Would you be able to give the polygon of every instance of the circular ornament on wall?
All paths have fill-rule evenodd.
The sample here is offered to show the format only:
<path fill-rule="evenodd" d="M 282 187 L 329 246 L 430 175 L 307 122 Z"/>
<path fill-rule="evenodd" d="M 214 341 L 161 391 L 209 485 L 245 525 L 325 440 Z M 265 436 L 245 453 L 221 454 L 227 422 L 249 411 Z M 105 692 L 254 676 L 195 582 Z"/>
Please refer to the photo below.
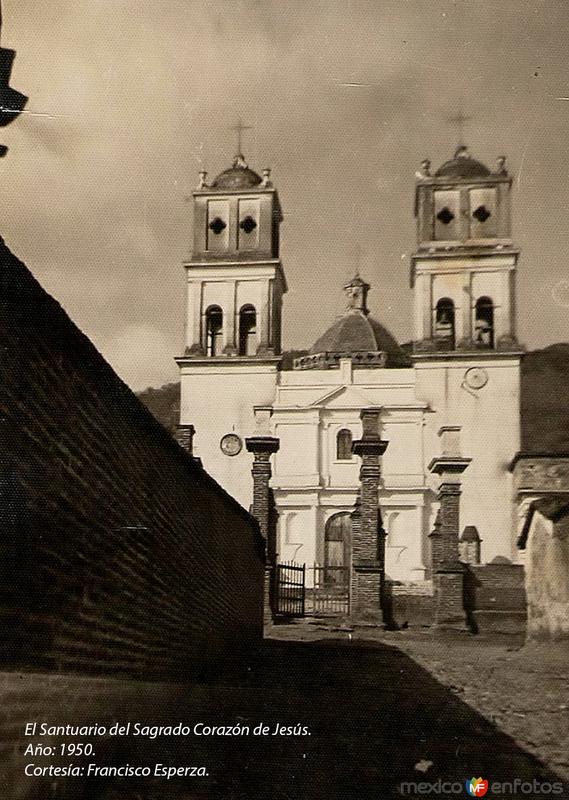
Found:
<path fill-rule="evenodd" d="M 473 389 L 478 390 L 484 387 L 488 382 L 489 377 L 487 371 L 481 367 L 471 367 L 466 372 L 464 378 L 466 385 Z"/>
<path fill-rule="evenodd" d="M 243 445 L 242 439 L 236 433 L 230 433 L 223 436 L 220 441 L 220 448 L 223 453 L 228 456 L 236 456 L 241 452 Z"/>

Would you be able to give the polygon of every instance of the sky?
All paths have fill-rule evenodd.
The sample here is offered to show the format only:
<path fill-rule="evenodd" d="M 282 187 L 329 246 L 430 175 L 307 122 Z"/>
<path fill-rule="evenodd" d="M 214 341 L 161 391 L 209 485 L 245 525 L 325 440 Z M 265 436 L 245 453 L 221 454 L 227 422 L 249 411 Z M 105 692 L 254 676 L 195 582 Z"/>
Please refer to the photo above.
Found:
<path fill-rule="evenodd" d="M 244 134 L 245 157 L 256 171 L 270 165 L 284 211 L 281 251 L 289 288 L 284 300 L 284 347 L 309 347 L 344 309 L 341 285 L 358 269 L 371 285 L 370 310 L 402 342 L 411 338 L 412 294 L 409 285 L 409 258 L 416 244 L 412 209 L 415 171 L 423 158 L 430 157 L 434 168 L 452 156 L 460 134 L 449 120 L 460 111 L 470 117 L 464 136 L 473 156 L 493 168 L 497 155 L 506 154 L 514 183 L 514 239 L 522 250 L 518 276 L 518 333 L 529 350 L 569 339 L 569 57 L 567 47 L 569 3 L 564 0 L 116 0 L 3 0 L 2 46 L 17 50 L 11 85 L 29 97 L 26 113 L 0 132 L 0 141 L 11 149 L 0 163 L 3 218 L 0 234 L 135 391 L 177 379 L 174 357 L 182 352 L 185 296 L 183 260 L 190 252 L 192 217 L 190 197 L 201 168 L 214 175 L 230 165 L 236 147 L 233 127 L 240 118 L 253 129 Z"/>

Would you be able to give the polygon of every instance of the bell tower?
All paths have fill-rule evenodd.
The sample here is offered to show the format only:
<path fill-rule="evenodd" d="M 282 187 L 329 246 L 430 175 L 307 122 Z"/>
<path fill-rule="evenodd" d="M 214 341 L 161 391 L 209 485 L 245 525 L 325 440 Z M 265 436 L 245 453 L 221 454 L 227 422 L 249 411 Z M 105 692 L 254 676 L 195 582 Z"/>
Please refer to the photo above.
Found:
<path fill-rule="evenodd" d="M 262 178 L 247 166 L 243 155 L 238 154 L 234 159 L 232 167 L 224 171 L 208 186 L 206 172 L 201 172 L 199 185 L 193 193 L 194 211 L 193 253 L 185 265 L 188 283 L 187 323 L 185 356 L 192 358 L 221 359 L 229 358 L 271 358 L 279 355 L 281 348 L 281 309 L 286 283 L 279 255 L 279 228 L 282 216 L 278 195 L 270 180 L 270 169 L 264 169 Z"/>
<path fill-rule="evenodd" d="M 519 252 L 513 245 L 511 235 L 511 179 L 506 170 L 504 157 L 498 158 L 495 172 L 469 156 L 467 148 L 460 146 L 453 159 L 445 163 L 432 176 L 429 161 L 424 160 L 417 175 L 415 213 L 417 220 L 418 249 L 412 258 L 411 280 L 414 291 L 414 350 L 417 355 L 471 351 L 481 352 L 520 350 L 516 343 L 515 288 L 516 269 Z"/>
<path fill-rule="evenodd" d="M 264 169 L 261 176 L 248 167 L 240 147 L 231 166 L 209 183 L 206 172 L 200 173 L 198 186 L 193 193 L 193 246 L 190 258 L 185 262 L 187 294 L 186 332 L 184 354 L 176 359 L 181 373 L 180 426 L 195 425 L 195 453 L 221 485 L 247 507 L 251 500 L 249 457 L 243 446 L 244 438 L 254 430 L 254 406 L 272 405 L 280 364 L 282 298 L 287 289 L 279 251 L 279 231 L 282 215 L 278 194 L 270 179 L 270 169 Z M 239 138 L 244 127 L 239 125 Z"/>
<path fill-rule="evenodd" d="M 441 457 L 437 429 L 460 426 L 463 450 L 473 462 L 463 476 L 460 527 L 475 525 L 483 541 L 482 561 L 490 561 L 497 556 L 517 559 L 511 479 L 506 466 L 520 448 L 520 363 L 522 347 L 517 343 L 515 289 L 519 252 L 512 240 L 511 211 L 512 178 L 508 175 L 504 157 L 498 158 L 494 171 L 470 156 L 466 147 L 460 146 L 452 157 L 432 174 L 429 160 L 423 161 L 415 181 L 415 214 L 417 222 L 417 247 L 411 262 L 411 283 L 414 293 L 414 329 L 412 358 L 415 370 L 418 395 L 432 410 L 426 429 L 427 449 L 433 458 Z"/>

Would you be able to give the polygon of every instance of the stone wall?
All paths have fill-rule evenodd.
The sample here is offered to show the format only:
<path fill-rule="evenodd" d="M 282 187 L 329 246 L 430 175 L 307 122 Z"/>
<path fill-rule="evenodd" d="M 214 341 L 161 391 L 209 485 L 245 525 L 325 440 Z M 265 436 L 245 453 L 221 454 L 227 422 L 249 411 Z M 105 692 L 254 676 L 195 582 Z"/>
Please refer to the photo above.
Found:
<path fill-rule="evenodd" d="M 529 639 L 543 639 L 548 640 L 569 639 L 569 514 L 558 520 L 549 519 L 539 513 L 534 513 L 526 543 L 526 581 L 528 600 L 528 627 L 527 634 Z"/>
<path fill-rule="evenodd" d="M 0 664 L 7 669 L 19 668 L 132 676 L 151 680 L 203 676 L 235 659 L 258 642 L 262 631 L 263 556 L 258 527 L 250 515 L 228 496 L 153 418 L 57 304 L 0 240 L 0 511 L 2 522 L 0 570 Z"/>

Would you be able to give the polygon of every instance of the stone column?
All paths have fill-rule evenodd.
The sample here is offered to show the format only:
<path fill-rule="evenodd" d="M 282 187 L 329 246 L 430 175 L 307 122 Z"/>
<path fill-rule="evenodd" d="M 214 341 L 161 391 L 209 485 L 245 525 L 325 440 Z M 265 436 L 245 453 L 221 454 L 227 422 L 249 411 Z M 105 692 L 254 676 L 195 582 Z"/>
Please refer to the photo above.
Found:
<path fill-rule="evenodd" d="M 432 288 L 432 279 L 430 273 L 423 273 L 423 292 L 422 296 L 423 308 L 423 332 L 422 341 L 430 341 L 433 337 L 433 311 Z"/>
<path fill-rule="evenodd" d="M 265 542 L 266 561 L 265 566 L 265 582 L 264 615 L 266 625 L 272 621 L 272 584 L 276 559 L 276 528 L 277 516 L 270 481 L 272 474 L 270 456 L 278 451 L 280 444 L 279 439 L 271 435 L 269 425 L 272 409 L 256 407 L 255 414 L 257 429 L 254 436 L 246 438 L 245 442 L 247 451 L 253 453 L 254 459 L 252 468 L 253 484 L 253 501 L 251 512 L 258 522 L 261 533 Z"/>
<path fill-rule="evenodd" d="M 379 507 L 380 457 L 386 450 L 388 443 L 379 437 L 379 422 L 380 408 L 368 408 L 361 411 L 360 415 L 362 422 L 362 438 L 352 443 L 352 451 L 362 459 L 360 471 L 360 488 L 358 502 L 352 516 L 352 551 L 351 600 L 350 613 L 355 616 L 365 617 L 378 620 L 383 607 L 384 571 L 384 531 L 380 524 Z"/>
<path fill-rule="evenodd" d="M 238 324 L 236 306 L 236 281 L 231 281 L 227 284 L 226 291 L 226 305 L 224 311 L 225 345 L 223 350 L 224 354 L 233 356 L 237 354 L 237 328 Z"/>
<path fill-rule="evenodd" d="M 435 627 L 465 628 L 465 614 L 463 597 L 464 569 L 459 557 L 459 540 L 461 475 L 472 460 L 460 456 L 460 426 L 444 426 L 438 431 L 442 441 L 442 455 L 432 460 L 429 466 L 430 471 L 441 476 L 438 497 L 440 503 L 438 536 L 433 559 L 433 581 L 435 593 L 435 618 L 434 623 Z"/>
<path fill-rule="evenodd" d="M 202 330 L 202 285 L 197 282 L 189 282 L 188 287 L 187 331 L 187 337 L 185 353 L 190 355 L 201 356 L 205 356 L 205 336 Z"/>
<path fill-rule="evenodd" d="M 461 311 L 460 328 L 457 319 L 456 334 L 456 340 L 461 347 L 471 348 L 473 339 L 472 318 L 472 275 L 468 272 L 464 272 L 461 299 Z"/>
<path fill-rule="evenodd" d="M 274 354 L 271 332 L 273 309 L 273 300 L 274 282 L 270 280 L 263 281 L 263 301 L 258 310 L 257 319 L 257 323 L 259 334 L 259 343 L 257 349 L 257 355 L 270 356 Z"/>

